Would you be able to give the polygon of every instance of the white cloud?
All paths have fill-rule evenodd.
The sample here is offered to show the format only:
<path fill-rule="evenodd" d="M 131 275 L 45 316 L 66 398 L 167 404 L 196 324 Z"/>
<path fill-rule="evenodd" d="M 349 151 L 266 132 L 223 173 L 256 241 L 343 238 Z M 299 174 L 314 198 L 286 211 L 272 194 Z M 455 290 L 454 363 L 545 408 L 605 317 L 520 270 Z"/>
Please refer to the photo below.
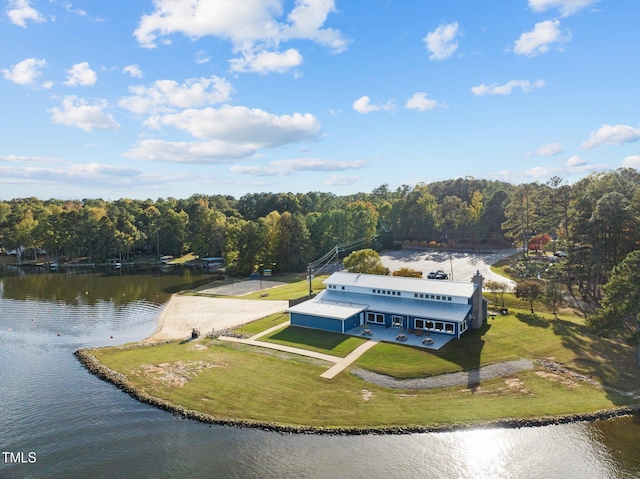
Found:
<path fill-rule="evenodd" d="M 49 164 L 60 163 L 62 160 L 56 158 L 48 157 L 37 157 L 25 156 L 9 155 L 4 156 L 0 156 L 0 162 L 31 164 L 29 163 L 41 164 Z"/>
<path fill-rule="evenodd" d="M 363 96 L 358 99 L 354 101 L 352 106 L 354 110 L 362 114 L 367 114 L 376 111 L 380 111 L 381 107 L 374 105 L 370 104 L 370 98 L 367 96 Z"/>
<path fill-rule="evenodd" d="M 569 16 L 580 10 L 598 2 L 600 0 L 529 0 L 529 7 L 535 12 L 543 12 L 549 9 L 556 8 L 559 10 L 564 17 Z"/>
<path fill-rule="evenodd" d="M 346 49 L 347 41 L 339 30 L 324 27 L 328 14 L 335 11 L 334 0 L 297 0 L 296 5 L 287 16 L 287 22 L 283 23 L 277 19 L 284 14 L 281 0 L 243 0 L 242 2 L 201 0 L 154 0 L 154 11 L 150 14 L 142 16 L 134 35 L 143 47 L 154 48 L 159 36 L 181 33 L 193 39 L 197 39 L 205 36 L 213 36 L 226 39 L 232 43 L 234 52 L 242 56 L 231 61 L 233 71 L 247 71 L 263 73 L 272 72 L 282 72 L 302 63 L 302 57 L 296 49 L 290 49 L 283 53 L 277 51 L 281 42 L 298 39 L 309 40 L 328 47 L 334 52 L 340 52 Z"/>
<path fill-rule="evenodd" d="M 96 72 L 91 69 L 88 62 L 81 62 L 83 63 L 74 64 L 71 69 L 67 71 L 68 75 L 67 79 L 63 84 L 70 86 L 93 86 L 97 81 L 97 77 Z"/>
<path fill-rule="evenodd" d="M 248 176 L 286 176 L 298 171 L 319 171 L 326 172 L 359 169 L 365 166 L 366 162 L 362 160 L 348 161 L 344 161 L 326 160 L 314 158 L 295 158 L 297 159 L 280 160 L 276 160 L 269 162 L 269 166 L 257 166 L 235 165 L 230 168 L 233 172 Z"/>
<path fill-rule="evenodd" d="M 0 166 L 0 176 L 4 179 L 22 179 L 31 181 L 53 183 L 60 183 L 66 187 L 71 183 L 85 184 L 90 181 L 93 184 L 108 184 L 112 183 L 116 184 L 125 180 L 139 177 L 142 173 L 138 170 L 128 167 L 95 163 L 87 164 L 68 164 L 53 168 L 49 167 L 26 167 Z"/>
<path fill-rule="evenodd" d="M 632 155 L 634 156 L 629 156 L 623 159 L 622 163 L 621 164 L 622 167 L 627 167 L 631 168 L 640 169 L 640 155 Z"/>
<path fill-rule="evenodd" d="M 153 161 L 161 161 L 186 164 L 213 164 L 228 163 L 243 158 L 249 157 L 257 152 L 257 146 L 250 144 L 236 144 L 222 141 L 192 142 L 172 142 L 161 140 L 150 139 L 141 141 L 124 154 L 125 157 Z"/>
<path fill-rule="evenodd" d="M 297 158 L 299 159 L 277 160 L 271 161 L 270 164 L 287 170 L 294 171 L 339 171 L 355 169 L 359 169 L 365 166 L 366 162 L 363 160 L 345 161 L 327 160 L 312 158 Z"/>
<path fill-rule="evenodd" d="M 9 0 L 9 7 L 7 10 L 7 15 L 12 23 L 18 26 L 25 28 L 27 27 L 26 22 L 28 20 L 38 23 L 46 22 L 46 18 L 30 5 L 30 0 Z"/>
<path fill-rule="evenodd" d="M 410 109 L 416 109 L 420 111 L 425 111 L 433 109 L 439 106 L 438 102 L 435 100 L 427 98 L 427 93 L 423 92 L 416 92 L 412 97 L 408 99 L 405 105 L 405 108 Z"/>
<path fill-rule="evenodd" d="M 190 78 L 181 84 L 173 80 L 157 80 L 150 87 L 140 86 L 133 86 L 128 90 L 135 95 L 121 99 L 119 103 L 121 107 L 138 114 L 146 114 L 166 112 L 172 112 L 176 108 L 191 108 L 225 102 L 230 100 L 233 89 L 230 83 L 225 79 L 215 76 L 207 78 Z"/>
<path fill-rule="evenodd" d="M 302 39 L 308 39 L 330 48 L 337 53 L 344 51 L 348 43 L 340 31 L 330 28 L 322 28 L 326 20 L 329 13 L 336 12 L 334 0 L 296 0 L 296 6 L 290 13 L 287 18 L 290 23 L 282 28 L 281 38 L 287 40 L 299 38 Z"/>
<path fill-rule="evenodd" d="M 590 149 L 604 144 L 613 145 L 621 145 L 621 144 L 634 142 L 640 140 L 640 128 L 636 128 L 626 125 L 611 125 L 603 124 L 600 129 L 590 134 L 590 138 L 581 145 L 581 149 Z"/>
<path fill-rule="evenodd" d="M 455 40 L 458 33 L 458 25 L 457 21 L 452 23 L 440 25 L 436 30 L 429 32 L 423 40 L 426 44 L 426 48 L 430 53 L 429 58 L 433 60 L 441 60 L 449 57 L 458 49 L 458 44 Z"/>
<path fill-rule="evenodd" d="M 50 110 L 52 122 L 77 127 L 88 132 L 99 129 L 106 130 L 119 130 L 120 126 L 113 118 L 111 114 L 104 112 L 108 106 L 107 102 L 103 100 L 99 100 L 90 106 L 86 101 L 75 96 L 66 96 L 63 100 L 61 108 L 56 107 Z"/>
<path fill-rule="evenodd" d="M 349 186 L 361 180 L 361 177 L 355 176 L 351 176 L 333 175 L 323 183 L 327 186 Z"/>
<path fill-rule="evenodd" d="M 283 73 L 292 68 L 299 66 L 303 60 L 301 55 L 298 50 L 291 48 L 282 53 L 276 52 L 261 51 L 256 53 L 252 52 L 245 52 L 243 57 L 230 60 L 231 67 L 231 71 L 240 72 L 253 72 L 263 74 L 274 72 Z"/>
<path fill-rule="evenodd" d="M 587 165 L 587 161 L 583 159 L 576 155 L 572 155 L 567 161 L 566 163 L 566 167 L 569 168 L 578 168 Z"/>
<path fill-rule="evenodd" d="M 504 170 L 487 175 L 486 177 L 492 179 L 498 179 L 514 183 L 532 181 L 545 180 L 555 176 L 566 178 L 571 176 L 578 177 L 597 171 L 604 171 L 611 168 L 607 165 L 601 164 L 591 165 L 585 160 L 575 155 L 569 158 L 563 166 L 536 166 L 522 171 Z"/>
<path fill-rule="evenodd" d="M 123 69 L 123 73 L 127 73 L 133 78 L 142 78 L 143 74 L 138 65 L 136 64 L 130 64 L 132 65 L 125 66 Z"/>
<path fill-rule="evenodd" d="M 146 121 L 146 125 L 156 127 L 171 126 L 186 132 L 203 141 L 189 142 L 172 142 L 150 139 L 142 141 L 126 153 L 127 157 L 161 161 L 168 161 L 182 163 L 223 163 L 255 155 L 259 149 L 276 147 L 302 141 L 311 141 L 317 139 L 321 130 L 319 121 L 312 114 L 274 115 L 259 109 L 249 109 L 245 107 L 226 105 L 220 108 L 188 109 L 179 113 L 153 117 Z"/>
<path fill-rule="evenodd" d="M 284 169 L 273 167 L 238 165 L 230 166 L 230 170 L 235 173 L 247 176 L 269 177 L 280 176 L 284 176 L 289 175 L 292 171 Z"/>
<path fill-rule="evenodd" d="M 205 50 L 201 50 L 195 53 L 195 60 L 197 64 L 204 64 L 208 63 L 211 59 Z"/>
<path fill-rule="evenodd" d="M 21 85 L 30 85 L 42 74 L 41 69 L 46 66 L 46 61 L 43 59 L 28 58 L 7 69 L 3 69 L 2 72 L 5 79 Z"/>
<path fill-rule="evenodd" d="M 220 108 L 190 109 L 174 114 L 170 114 L 157 118 L 158 124 L 171 126 L 189 133 L 197 138 L 208 140 L 216 139 L 236 143 L 251 143 L 266 147 L 273 147 L 295 142 L 313 140 L 317 138 L 321 129 L 319 121 L 312 114 L 275 115 L 259 109 L 251 109 L 241 106 L 233 106 L 225 105 Z"/>
<path fill-rule="evenodd" d="M 532 83 L 528 80 L 511 80 L 505 84 L 501 85 L 495 83 L 490 85 L 480 84 L 482 85 L 472 87 L 471 91 L 477 96 L 492 95 L 510 95 L 515 87 L 524 92 L 530 92 L 536 88 L 541 88 L 545 86 L 545 82 L 542 80 L 538 80 Z"/>
<path fill-rule="evenodd" d="M 559 143 L 556 142 L 543 145 L 533 152 L 529 152 L 524 155 L 528 156 L 554 156 L 562 152 L 564 147 Z"/>
<path fill-rule="evenodd" d="M 533 30 L 528 32 L 523 33 L 515 43 L 513 51 L 517 54 L 531 57 L 537 55 L 546 53 L 549 49 L 551 44 L 556 43 L 562 43 L 570 41 L 572 35 L 568 31 L 563 34 L 560 29 L 560 20 L 547 20 L 542 22 L 536 23 Z"/>

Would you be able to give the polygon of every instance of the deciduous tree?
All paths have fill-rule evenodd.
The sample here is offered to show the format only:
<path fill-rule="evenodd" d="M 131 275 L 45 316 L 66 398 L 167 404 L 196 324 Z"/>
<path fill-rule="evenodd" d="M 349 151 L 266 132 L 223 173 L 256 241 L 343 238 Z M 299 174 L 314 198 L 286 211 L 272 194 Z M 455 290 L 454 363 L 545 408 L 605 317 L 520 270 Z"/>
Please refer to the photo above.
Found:
<path fill-rule="evenodd" d="M 541 282 L 534 280 L 528 280 L 518 283 L 515 289 L 515 296 L 520 299 L 529 303 L 530 310 L 533 315 L 534 309 L 533 305 L 536 299 L 542 295 L 544 290 Z"/>
<path fill-rule="evenodd" d="M 354 251 L 344 259 L 343 264 L 346 270 L 353 273 L 357 273 L 383 275 L 389 275 L 389 269 L 383 266 L 379 254 L 375 251 L 371 249 L 364 249 L 362 250 Z"/>

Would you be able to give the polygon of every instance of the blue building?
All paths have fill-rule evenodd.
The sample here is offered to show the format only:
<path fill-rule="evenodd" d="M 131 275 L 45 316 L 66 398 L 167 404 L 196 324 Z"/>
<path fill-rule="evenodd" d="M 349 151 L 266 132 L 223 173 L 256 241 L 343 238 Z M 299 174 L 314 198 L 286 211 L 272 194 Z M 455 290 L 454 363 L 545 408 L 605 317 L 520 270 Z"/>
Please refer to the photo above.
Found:
<path fill-rule="evenodd" d="M 469 283 L 426 279 L 336 272 L 324 281 L 326 289 L 312 299 L 289 308 L 290 319 L 292 325 L 342 333 L 346 333 L 360 326 L 380 326 L 419 333 L 436 333 L 458 338 L 470 328 L 480 329 L 487 319 L 487 303 L 482 296 L 482 276 L 477 273 Z"/>

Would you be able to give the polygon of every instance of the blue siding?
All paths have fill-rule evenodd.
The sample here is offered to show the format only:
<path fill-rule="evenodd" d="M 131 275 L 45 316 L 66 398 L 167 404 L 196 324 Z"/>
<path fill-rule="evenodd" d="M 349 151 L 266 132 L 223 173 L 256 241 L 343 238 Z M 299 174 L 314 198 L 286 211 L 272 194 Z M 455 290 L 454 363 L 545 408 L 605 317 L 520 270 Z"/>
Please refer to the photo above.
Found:
<path fill-rule="evenodd" d="M 357 314 L 352 317 L 345 320 L 344 323 L 344 328 L 345 332 L 356 327 L 360 325 L 360 319 L 359 314 Z"/>
<path fill-rule="evenodd" d="M 342 320 L 306 315 L 292 312 L 290 315 L 290 320 L 292 325 L 305 327 L 341 333 L 342 331 Z"/>

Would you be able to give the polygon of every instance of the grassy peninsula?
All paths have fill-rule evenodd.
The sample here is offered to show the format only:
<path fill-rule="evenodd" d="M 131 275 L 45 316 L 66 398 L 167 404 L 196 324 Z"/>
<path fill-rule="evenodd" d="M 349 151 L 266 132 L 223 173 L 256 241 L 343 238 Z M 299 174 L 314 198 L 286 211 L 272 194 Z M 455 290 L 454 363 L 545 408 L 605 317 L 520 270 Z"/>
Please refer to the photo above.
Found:
<path fill-rule="evenodd" d="M 384 429 L 393 428 L 439 427 L 500 421 L 513 418 L 528 420 L 587 414 L 638 404 L 637 398 L 623 393 L 640 391 L 640 372 L 634 363 L 634 349 L 623 342 L 591 336 L 580 312 L 567 309 L 554 316 L 540 303 L 532 315 L 519 300 L 507 294 L 508 315 L 493 316 L 483 330 L 471 331 L 459 340 L 454 340 L 437 352 L 381 342 L 363 355 L 350 369 L 358 368 L 398 378 L 424 378 L 452 372 L 468 371 L 485 365 L 520 359 L 537 360 L 535 368 L 504 377 L 442 389 L 399 389 L 385 387 L 365 381 L 346 370 L 330 381 L 319 377 L 331 364 L 323 361 L 278 351 L 206 338 L 190 342 L 176 342 L 153 346 L 100 348 L 90 352 L 101 364 L 122 375 L 128 386 L 149 397 L 159 398 L 185 410 L 196 411 L 221 422 L 243 421 L 287 427 Z M 239 332 L 255 334 L 280 324 L 284 326 L 259 339 L 343 357 L 358 346 L 364 339 L 285 326 L 286 314 L 277 314 L 239 328 Z M 550 369 L 545 364 L 560 365 Z"/>

